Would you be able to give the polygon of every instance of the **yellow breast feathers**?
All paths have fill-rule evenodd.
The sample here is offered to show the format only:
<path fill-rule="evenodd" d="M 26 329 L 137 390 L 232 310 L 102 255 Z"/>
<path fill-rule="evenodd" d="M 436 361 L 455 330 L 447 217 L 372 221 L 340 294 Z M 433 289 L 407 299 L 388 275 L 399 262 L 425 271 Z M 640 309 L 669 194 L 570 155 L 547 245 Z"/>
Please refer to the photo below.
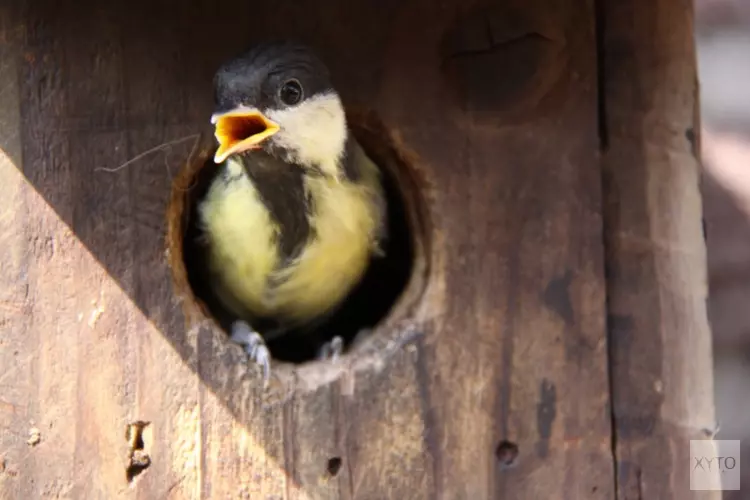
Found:
<path fill-rule="evenodd" d="M 375 200 L 381 195 L 377 172 L 369 169 L 359 183 L 353 183 L 328 177 L 305 177 L 305 187 L 312 198 L 314 209 L 309 217 L 311 236 L 296 258 L 290 262 L 282 261 L 277 243 L 279 227 L 274 221 L 251 180 L 240 163 L 230 158 L 226 164 L 231 181 L 217 180 L 210 188 L 200 209 L 203 228 L 209 240 L 209 265 L 214 276 L 214 287 L 219 299 L 239 317 L 256 316 L 279 316 L 293 322 L 303 322 L 314 318 L 339 303 L 361 278 L 367 266 L 371 252 L 376 248 L 381 212 Z"/>

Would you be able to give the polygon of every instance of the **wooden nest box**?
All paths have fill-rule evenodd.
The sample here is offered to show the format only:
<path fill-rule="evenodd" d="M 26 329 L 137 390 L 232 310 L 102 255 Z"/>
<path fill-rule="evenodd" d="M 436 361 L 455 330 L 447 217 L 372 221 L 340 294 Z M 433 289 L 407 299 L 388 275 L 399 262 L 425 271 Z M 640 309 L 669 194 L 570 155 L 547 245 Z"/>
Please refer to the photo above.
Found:
<path fill-rule="evenodd" d="M 43 0 L 0 7 L 0 159 L 3 243 L 0 354 L 0 497 L 95 499 L 596 499 L 709 499 L 719 493 L 690 490 L 689 440 L 709 439 L 714 422 L 710 332 L 707 321 L 705 248 L 701 225 L 698 101 L 691 4 L 676 0 L 407 1 L 177 2 L 173 0 L 89 1 L 69 6 Z M 192 272 L 191 209 L 211 163 L 212 75 L 220 63 L 259 40 L 290 37 L 313 45 L 330 68 L 355 133 L 387 174 L 396 230 L 389 261 L 372 276 L 345 318 L 327 327 L 350 335 L 370 331 L 336 363 L 318 363 L 290 345 L 276 345 L 271 388 L 263 392 L 259 373 L 216 321 Z"/>

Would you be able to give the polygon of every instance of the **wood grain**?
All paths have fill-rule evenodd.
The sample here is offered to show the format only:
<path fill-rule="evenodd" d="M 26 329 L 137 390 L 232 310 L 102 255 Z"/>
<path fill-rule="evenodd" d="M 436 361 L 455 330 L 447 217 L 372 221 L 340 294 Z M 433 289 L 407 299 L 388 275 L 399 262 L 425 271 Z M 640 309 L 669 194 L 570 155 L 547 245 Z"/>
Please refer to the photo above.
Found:
<path fill-rule="evenodd" d="M 613 459 L 607 335 L 602 171 L 599 156 L 596 27 L 594 5 L 588 0 L 512 0 L 501 2 L 333 0 L 278 3 L 153 0 L 83 2 L 71 8 L 45 0 L 1 8 L 0 107 L 3 242 L 9 253 L 2 267 L 0 362 L 10 370 L 0 381 L 2 418 L 0 492 L 4 498 L 169 499 L 614 499 L 617 464 Z M 366 343 L 336 366 L 279 367 L 275 396 L 261 395 L 258 372 L 244 364 L 242 352 L 208 321 L 187 318 L 167 265 L 165 216 L 172 181 L 194 150 L 196 133 L 210 138 L 211 77 L 219 63 L 258 39 L 289 35 L 315 46 L 329 65 L 348 108 L 376 115 L 418 172 L 429 218 L 426 288 L 406 318 L 392 318 Z M 612 136 L 607 161 L 607 256 L 609 267 L 632 258 L 612 235 L 643 230 L 644 221 L 662 220 L 661 246 L 643 245 L 654 267 L 639 267 L 626 286 L 615 280 L 614 310 L 636 326 L 630 347 L 614 346 L 616 410 L 651 401 L 651 390 L 632 371 L 643 365 L 649 378 L 672 366 L 663 388 L 675 391 L 667 407 L 647 406 L 650 417 L 681 416 L 677 400 L 689 391 L 679 380 L 708 336 L 695 292 L 678 292 L 695 308 L 627 309 L 675 274 L 700 290 L 700 274 L 681 274 L 687 265 L 702 272 L 701 250 L 677 251 L 700 222 L 699 204 L 691 193 L 694 169 L 678 174 L 679 190 L 668 182 L 686 156 L 637 157 L 636 168 L 618 169 L 633 143 L 628 131 Z M 691 47 L 669 52 L 677 42 L 654 38 L 666 57 L 679 56 L 686 66 L 664 64 L 664 74 L 648 82 L 661 112 L 687 124 L 693 94 L 668 94 L 686 77 Z M 144 421 L 143 450 L 151 462 L 129 485 L 125 470 L 133 453 L 127 425 Z M 607 81 L 621 81 L 607 93 L 608 119 L 617 118 L 633 80 L 608 66 Z M 647 338 L 668 311 L 673 325 L 692 320 L 690 343 L 678 348 L 676 331 L 662 328 L 660 348 L 653 349 Z M 632 441 L 618 431 L 616 460 L 629 461 L 666 442 Z M 606 50 L 618 53 L 641 44 L 615 23 Z M 502 440 L 519 447 L 514 467 L 505 467 L 495 455 Z M 666 141 L 670 155 L 685 148 L 660 128 L 648 145 Z M 659 204 L 644 205 L 642 188 L 647 185 L 667 195 Z M 673 480 L 661 492 L 681 481 L 680 463 L 669 461 L 669 469 L 654 468 Z M 632 112 L 621 125 L 641 132 L 644 117 Z M 31 426 L 40 429 L 41 441 L 33 448 L 25 443 Z M 649 352 L 649 364 L 635 365 L 635 346 Z M 677 227 L 666 222 L 678 202 L 684 204 Z M 655 2 L 676 18 L 681 2 Z M 608 208 L 632 202 L 632 219 Z M 702 384 L 695 403 L 707 403 L 711 388 Z M 656 17 L 640 0 L 620 2 Z M 637 75 L 652 58 L 628 67 Z M 331 474 L 330 459 L 340 459 L 340 469 Z M 138 156 L 166 142 L 166 149 Z"/>
<path fill-rule="evenodd" d="M 690 491 L 689 467 L 685 466 L 691 439 L 706 439 L 715 428 L 711 339 L 706 310 L 707 285 L 705 244 L 701 226 L 700 174 L 695 152 L 701 149 L 690 140 L 700 128 L 697 115 L 698 91 L 691 5 L 687 2 L 638 0 L 623 2 L 608 0 L 602 3 L 604 116 L 607 147 L 603 160 L 605 195 L 605 226 L 613 407 L 618 498 L 628 499 L 655 498 L 720 498 L 720 492 Z"/>

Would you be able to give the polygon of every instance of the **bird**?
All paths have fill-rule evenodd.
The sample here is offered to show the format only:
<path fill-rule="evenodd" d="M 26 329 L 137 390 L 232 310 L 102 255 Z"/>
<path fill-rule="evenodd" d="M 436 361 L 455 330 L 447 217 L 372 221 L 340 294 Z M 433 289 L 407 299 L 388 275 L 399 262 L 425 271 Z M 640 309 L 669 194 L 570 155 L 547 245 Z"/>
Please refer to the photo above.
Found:
<path fill-rule="evenodd" d="M 230 316 L 230 339 L 243 347 L 249 359 L 262 367 L 264 384 L 268 384 L 271 356 L 266 342 L 297 331 L 296 335 L 312 335 L 320 324 L 337 311 L 367 270 L 371 259 L 384 257 L 383 244 L 387 237 L 387 202 L 379 168 L 351 133 L 342 99 L 333 85 L 330 70 L 311 47 L 291 40 L 259 43 L 220 66 L 213 77 L 214 109 L 210 119 L 218 145 L 213 158 L 218 167 L 198 208 L 201 237 L 206 248 L 208 281 L 213 295 Z M 321 341 L 317 359 L 335 359 L 342 351 L 343 340 L 335 335 L 330 341 Z"/>

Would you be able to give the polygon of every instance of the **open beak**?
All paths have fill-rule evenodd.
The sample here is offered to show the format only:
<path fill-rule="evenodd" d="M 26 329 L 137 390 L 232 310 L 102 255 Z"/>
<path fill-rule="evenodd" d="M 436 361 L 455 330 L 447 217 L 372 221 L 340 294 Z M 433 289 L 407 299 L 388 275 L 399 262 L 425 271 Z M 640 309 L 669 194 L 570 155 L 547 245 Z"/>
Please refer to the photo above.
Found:
<path fill-rule="evenodd" d="M 229 155 L 252 149 L 258 149 L 264 140 L 278 132 L 280 126 L 269 119 L 256 109 L 252 108 L 239 107 L 227 112 L 214 114 L 211 119 L 211 123 L 215 125 L 215 136 L 220 144 L 213 160 L 217 163 L 223 162 Z"/>

